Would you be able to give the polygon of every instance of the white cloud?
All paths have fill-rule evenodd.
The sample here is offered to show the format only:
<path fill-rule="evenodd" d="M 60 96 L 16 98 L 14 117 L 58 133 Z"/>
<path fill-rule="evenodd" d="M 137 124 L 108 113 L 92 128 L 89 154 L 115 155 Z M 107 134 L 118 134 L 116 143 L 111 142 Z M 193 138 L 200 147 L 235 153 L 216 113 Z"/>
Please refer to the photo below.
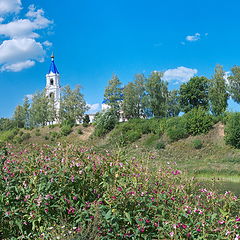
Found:
<path fill-rule="evenodd" d="M 191 42 L 200 40 L 201 36 L 199 33 L 196 33 L 193 35 L 186 36 L 186 40 Z"/>
<path fill-rule="evenodd" d="M 88 111 L 89 114 L 92 114 L 97 112 L 101 110 L 101 105 L 98 103 L 94 103 L 96 104 L 87 104 L 87 105 L 90 109 Z"/>
<path fill-rule="evenodd" d="M 0 0 L 0 14 L 3 15 L 1 14 L 14 13 L 18 13 L 21 9 L 22 3 L 21 5 L 21 0 Z"/>
<path fill-rule="evenodd" d="M 1 69 L 1 71 L 5 71 L 18 72 L 31 67 L 35 65 L 35 61 L 27 60 L 27 61 L 11 64 L 3 65 Z"/>
<path fill-rule="evenodd" d="M 36 9 L 34 5 L 30 5 L 27 13 L 25 18 L 21 19 L 12 18 L 12 21 L 7 22 L 3 24 L 4 19 L 0 18 L 0 35 L 5 36 L 5 40 L 0 44 L 0 71 L 10 71 L 17 72 L 35 65 L 36 61 L 40 62 L 44 61 L 45 52 L 44 47 L 48 47 L 52 46 L 52 43 L 48 41 L 42 43 L 35 41 L 36 38 L 40 37 L 39 33 L 35 32 L 47 28 L 53 23 L 44 16 L 45 12 L 41 9 Z M 0 0 L 0 10 L 1 8 L 1 4 L 11 4 L 12 9 L 16 9 L 7 12 L 13 12 L 18 13 L 21 8 L 21 0 Z"/>
<path fill-rule="evenodd" d="M 20 39 L 16 39 L 6 40 L 0 45 L 0 64 L 12 64 L 21 62 L 25 61 L 29 59 L 40 61 L 44 60 L 43 59 L 43 54 L 44 56 L 45 52 L 41 44 L 30 38 L 24 38 Z"/>
<path fill-rule="evenodd" d="M 53 22 L 44 17 L 44 11 L 41 9 L 37 10 L 31 5 L 27 14 L 25 15 L 29 18 L 25 19 L 21 19 L 17 20 L 4 24 L 0 24 L 0 34 L 5 36 L 8 37 L 14 38 L 19 37 L 28 37 L 35 38 L 39 37 L 39 34 L 38 34 L 33 31 L 46 28 Z"/>
<path fill-rule="evenodd" d="M 47 40 L 48 41 L 44 41 L 43 44 L 43 45 L 47 47 L 51 47 L 53 45 L 52 42 L 51 42 Z"/>
<path fill-rule="evenodd" d="M 197 69 L 193 69 L 181 66 L 174 69 L 168 69 L 168 70 L 164 72 L 164 77 L 163 75 L 164 80 L 169 82 L 172 81 L 179 82 L 181 83 L 189 81 L 191 77 L 192 78 L 198 72 Z"/>

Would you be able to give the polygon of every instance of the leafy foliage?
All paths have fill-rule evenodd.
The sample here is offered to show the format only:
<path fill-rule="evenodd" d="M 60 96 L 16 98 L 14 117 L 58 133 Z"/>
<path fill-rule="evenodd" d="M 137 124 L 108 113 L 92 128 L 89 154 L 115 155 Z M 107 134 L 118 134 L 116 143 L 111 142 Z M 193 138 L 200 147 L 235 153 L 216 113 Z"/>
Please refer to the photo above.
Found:
<path fill-rule="evenodd" d="M 214 116 L 218 116 L 222 115 L 225 111 L 227 107 L 227 102 L 228 98 L 227 87 L 225 79 L 224 80 L 225 72 L 224 73 L 223 68 L 221 65 L 217 65 L 215 69 L 215 73 L 212 79 L 210 80 L 209 91 L 210 109 Z"/>
<path fill-rule="evenodd" d="M 212 127 L 214 123 L 214 120 L 212 116 L 202 107 L 198 107 L 193 109 L 189 112 L 184 115 L 185 120 L 186 124 L 186 127 L 188 134 L 192 135 L 196 135 L 204 133 L 207 133 Z"/>
<path fill-rule="evenodd" d="M 192 77 L 189 82 L 185 83 L 180 86 L 180 105 L 183 112 L 188 112 L 192 109 L 200 106 L 206 109 L 208 109 L 209 103 L 208 94 L 209 82 L 207 78 L 205 77 Z"/>
<path fill-rule="evenodd" d="M 61 122 L 65 120 L 76 121 L 74 122 L 78 121 L 80 122 L 83 118 L 85 112 L 89 109 L 80 91 L 80 86 L 76 86 L 76 87 L 73 91 L 69 86 L 65 86 L 62 90 L 61 100 L 60 107 L 60 118 Z"/>
<path fill-rule="evenodd" d="M 95 118 L 95 128 L 94 135 L 99 137 L 103 136 L 112 130 L 118 122 L 118 117 L 116 112 L 114 109 L 110 109 L 106 111 L 98 114 Z"/>
<path fill-rule="evenodd" d="M 146 86 L 145 84 L 147 95 L 147 101 L 148 105 L 152 112 L 155 117 L 166 117 L 167 107 L 168 89 L 167 84 L 168 83 L 163 80 L 163 73 L 155 71 L 151 73 L 151 75 L 146 81 Z"/>
<path fill-rule="evenodd" d="M 62 233 L 70 235 L 76 239 L 89 233 L 101 239 L 123 239 L 127 238 L 138 239 L 203 239 L 234 239 L 239 233 L 239 221 L 240 203 L 238 198 L 229 192 L 222 195 L 217 194 L 208 189 L 203 188 L 191 180 L 186 180 L 176 166 L 171 164 L 167 167 L 160 165 L 153 174 L 149 175 L 148 168 L 137 159 L 130 159 L 122 155 L 113 156 L 107 152 L 102 155 L 76 145 L 40 146 L 33 144 L 21 150 L 9 145 L 0 147 L 0 169 L 1 173 L 0 186 L 0 233 L 2 239 L 42 239 L 68 239 Z M 149 159 L 154 156 L 150 153 Z"/>
<path fill-rule="evenodd" d="M 227 116 L 227 120 L 225 128 L 225 139 L 226 143 L 233 146 L 237 148 L 240 148 L 240 113 L 232 113 Z"/>
<path fill-rule="evenodd" d="M 235 102 L 240 103 L 240 66 L 235 66 L 231 69 L 232 75 L 228 77 L 229 87 L 229 91 L 231 96 Z"/>

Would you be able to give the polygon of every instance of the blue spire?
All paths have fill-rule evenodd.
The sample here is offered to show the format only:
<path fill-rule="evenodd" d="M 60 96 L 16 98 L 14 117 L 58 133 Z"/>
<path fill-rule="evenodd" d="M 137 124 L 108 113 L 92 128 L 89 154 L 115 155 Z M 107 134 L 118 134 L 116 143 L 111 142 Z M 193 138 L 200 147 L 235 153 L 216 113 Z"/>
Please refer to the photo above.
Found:
<path fill-rule="evenodd" d="M 52 73 L 56 74 L 60 74 L 59 73 L 55 64 L 54 60 L 54 56 L 52 53 L 51 59 L 51 63 L 48 74 Z"/>

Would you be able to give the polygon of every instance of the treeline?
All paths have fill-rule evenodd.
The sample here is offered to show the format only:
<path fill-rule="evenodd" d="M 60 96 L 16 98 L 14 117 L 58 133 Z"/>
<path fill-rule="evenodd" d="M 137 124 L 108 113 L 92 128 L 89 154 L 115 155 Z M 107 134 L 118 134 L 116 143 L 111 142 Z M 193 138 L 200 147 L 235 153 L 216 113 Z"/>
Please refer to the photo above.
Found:
<path fill-rule="evenodd" d="M 69 86 L 65 86 L 61 92 L 60 108 L 58 111 L 56 108 L 56 104 L 53 98 L 47 96 L 45 91 L 35 93 L 32 98 L 30 103 L 29 98 L 25 97 L 23 105 L 18 105 L 15 109 L 12 119 L 4 118 L 0 118 L 0 131 L 9 130 L 15 128 L 31 128 L 40 126 L 44 126 L 56 122 L 63 123 L 64 121 L 71 122 L 79 122 L 83 120 L 84 114 L 88 109 L 88 107 L 81 92 L 79 86 L 72 90 Z"/>
<path fill-rule="evenodd" d="M 225 73 L 222 66 L 217 65 L 211 80 L 203 76 L 201 77 L 197 76 L 190 79 L 188 82 L 181 85 L 179 90 L 169 90 L 167 81 L 164 81 L 163 72 L 153 71 L 149 77 L 145 77 L 143 74 L 136 75 L 134 81 L 129 83 L 122 88 L 122 84 L 117 76 L 113 76 L 105 90 L 104 99 L 109 106 L 120 114 L 122 112 L 124 119 L 156 117 L 171 117 L 178 116 L 180 112 L 188 112 L 197 107 L 202 107 L 216 116 L 223 114 L 226 110 L 228 105 L 228 100 L 230 96 L 237 102 L 240 103 L 240 67 L 237 66 L 232 68 L 232 74 L 226 81 L 225 77 Z"/>
<path fill-rule="evenodd" d="M 239 104 L 240 100 L 240 66 L 236 66 L 232 68 L 232 74 L 226 79 L 222 65 L 216 65 L 213 76 L 209 79 L 203 76 L 192 77 L 188 82 L 182 84 L 178 90 L 169 90 L 168 82 L 164 80 L 164 76 L 163 72 L 153 71 L 149 77 L 146 77 L 142 74 L 136 75 L 134 81 L 129 83 L 122 88 L 122 84 L 118 77 L 114 75 L 105 90 L 104 97 L 105 103 L 110 107 L 108 111 L 103 112 L 98 115 L 96 119 L 96 129 L 95 133 L 97 136 L 101 136 L 113 129 L 119 118 L 124 121 L 127 120 L 140 118 L 145 119 L 154 117 L 157 118 L 166 118 L 179 116 L 179 112 L 186 113 L 190 112 L 198 108 L 200 112 L 204 111 L 211 114 L 216 117 L 221 117 L 226 111 L 228 104 L 228 100 L 230 97 Z"/>

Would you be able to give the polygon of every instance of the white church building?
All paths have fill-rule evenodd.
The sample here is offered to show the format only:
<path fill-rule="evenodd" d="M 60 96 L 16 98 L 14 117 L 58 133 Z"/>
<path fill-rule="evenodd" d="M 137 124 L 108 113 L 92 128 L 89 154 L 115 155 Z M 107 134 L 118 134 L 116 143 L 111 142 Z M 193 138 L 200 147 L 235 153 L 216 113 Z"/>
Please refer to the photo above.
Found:
<path fill-rule="evenodd" d="M 54 59 L 54 54 L 52 54 L 51 58 L 51 62 L 49 70 L 47 74 L 46 75 L 46 85 L 45 89 L 47 97 L 55 99 L 54 100 L 54 105 L 58 115 L 60 109 L 61 95 L 60 75 L 60 74 L 56 66 Z M 90 123 L 92 123 L 94 119 L 95 115 L 96 114 L 88 114 L 90 119 Z"/>
<path fill-rule="evenodd" d="M 46 86 L 45 91 L 46 89 L 46 95 L 51 98 L 54 98 L 55 107 L 58 113 L 60 109 L 61 90 L 60 79 L 60 75 L 54 61 L 54 56 L 52 53 L 51 60 L 51 64 L 48 72 L 46 75 Z"/>

